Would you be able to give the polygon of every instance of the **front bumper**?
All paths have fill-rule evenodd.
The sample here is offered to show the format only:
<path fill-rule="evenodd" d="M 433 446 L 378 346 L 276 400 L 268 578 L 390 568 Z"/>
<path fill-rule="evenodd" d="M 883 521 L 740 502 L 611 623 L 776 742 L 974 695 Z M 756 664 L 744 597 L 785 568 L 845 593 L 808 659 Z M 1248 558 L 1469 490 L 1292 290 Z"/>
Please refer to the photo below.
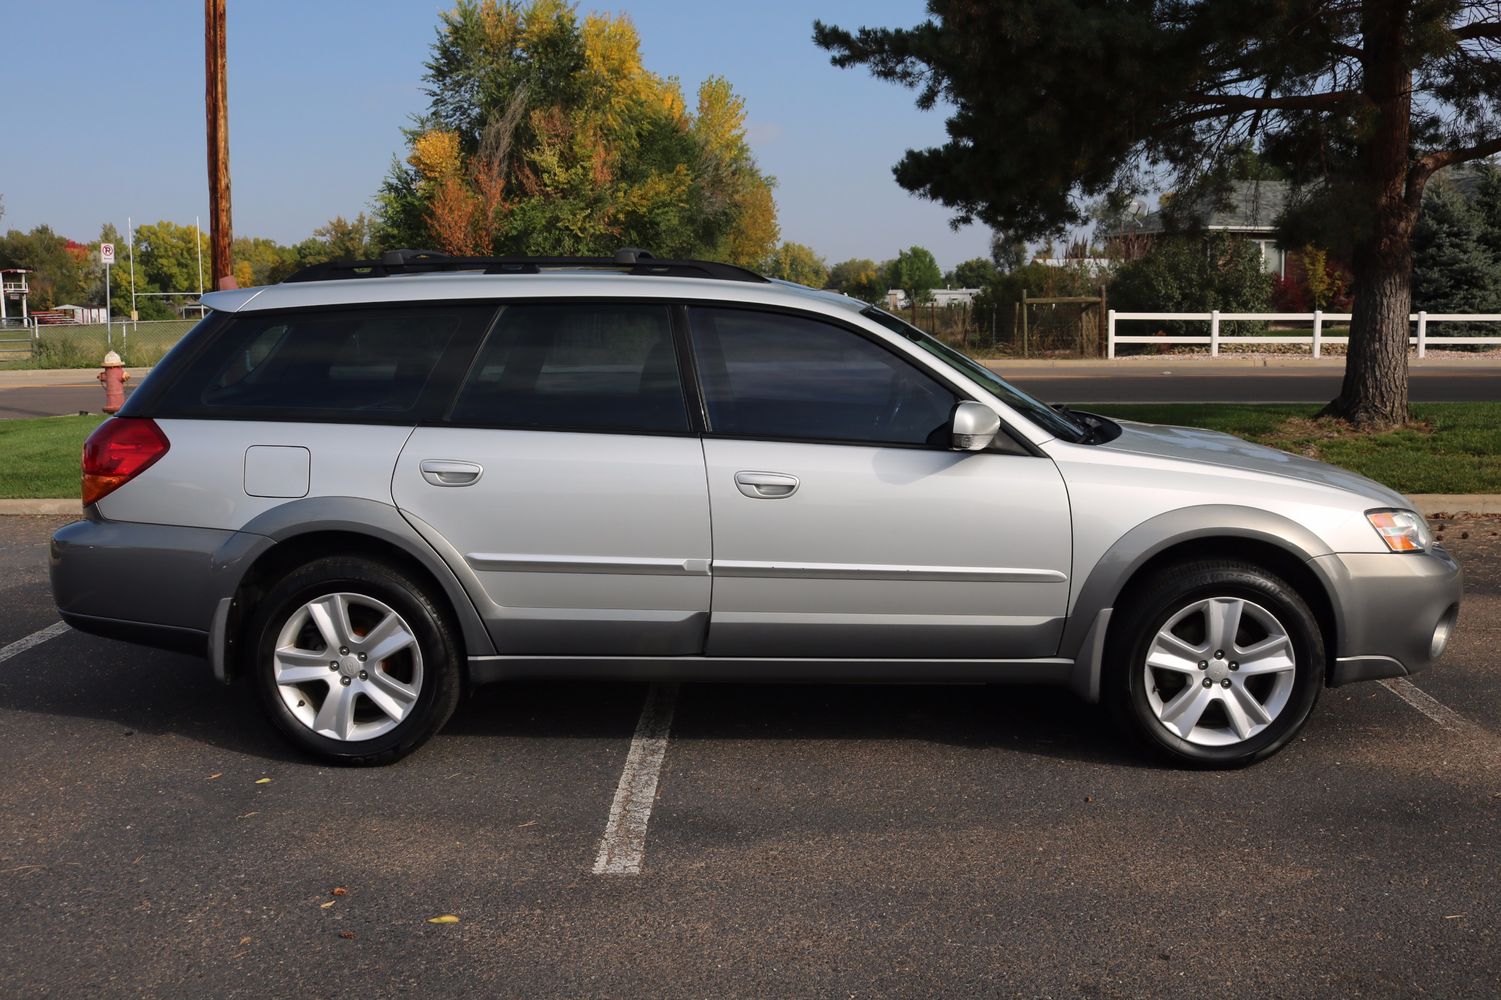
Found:
<path fill-rule="evenodd" d="M 1332 587 L 1338 637 L 1329 676 L 1331 687 L 1360 680 L 1404 676 L 1420 671 L 1436 658 L 1433 649 L 1435 633 L 1445 623 L 1451 629 L 1462 597 L 1462 572 L 1456 561 L 1437 545 L 1424 553 L 1350 553 L 1326 555 L 1311 561 Z"/>
<path fill-rule="evenodd" d="M 225 574 L 222 554 L 235 532 L 203 528 L 109 521 L 96 516 L 67 524 L 54 534 L 51 544 L 50 572 L 53 596 L 64 621 L 81 631 L 167 649 L 204 655 L 216 607 L 226 586 L 233 587 L 233 578 Z"/>

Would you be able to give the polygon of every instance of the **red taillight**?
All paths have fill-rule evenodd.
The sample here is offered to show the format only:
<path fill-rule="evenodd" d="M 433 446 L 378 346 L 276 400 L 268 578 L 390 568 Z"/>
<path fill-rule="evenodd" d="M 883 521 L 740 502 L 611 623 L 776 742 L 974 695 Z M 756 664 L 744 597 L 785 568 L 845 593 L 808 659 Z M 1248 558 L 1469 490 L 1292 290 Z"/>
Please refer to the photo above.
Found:
<path fill-rule="evenodd" d="M 149 418 L 115 417 L 104 422 L 90 436 L 84 444 L 82 455 L 82 500 L 85 505 L 93 503 L 112 492 L 148 468 L 168 452 L 170 443 L 158 426 Z"/>

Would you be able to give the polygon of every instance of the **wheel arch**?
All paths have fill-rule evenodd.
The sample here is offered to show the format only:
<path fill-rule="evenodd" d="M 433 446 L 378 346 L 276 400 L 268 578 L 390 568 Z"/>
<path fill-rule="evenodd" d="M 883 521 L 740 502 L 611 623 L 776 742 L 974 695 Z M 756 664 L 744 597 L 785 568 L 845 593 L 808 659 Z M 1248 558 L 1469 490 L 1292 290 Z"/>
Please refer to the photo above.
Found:
<path fill-rule="evenodd" d="M 1089 701 L 1098 701 L 1107 631 L 1125 625 L 1110 616 L 1121 596 L 1140 581 L 1172 563 L 1194 559 L 1232 558 L 1259 565 L 1287 580 L 1313 612 L 1323 635 L 1326 652 L 1325 679 L 1345 628 L 1335 586 L 1317 557 L 1331 553 L 1327 545 L 1303 525 L 1269 511 L 1230 505 L 1208 505 L 1167 512 L 1137 525 L 1110 547 L 1089 573 L 1070 612 L 1060 646 L 1060 655 L 1074 657 L 1075 665 L 1070 687 Z"/>
<path fill-rule="evenodd" d="M 260 597 L 274 580 L 302 563 L 333 554 L 364 556 L 396 566 L 431 588 L 454 616 L 468 657 L 494 654 L 494 647 L 473 602 L 448 564 L 406 521 L 392 505 L 358 498 L 312 498 L 277 507 L 246 524 L 215 562 L 236 577 L 210 639 L 210 656 L 220 680 L 231 681 L 238 668 L 238 637 Z"/>

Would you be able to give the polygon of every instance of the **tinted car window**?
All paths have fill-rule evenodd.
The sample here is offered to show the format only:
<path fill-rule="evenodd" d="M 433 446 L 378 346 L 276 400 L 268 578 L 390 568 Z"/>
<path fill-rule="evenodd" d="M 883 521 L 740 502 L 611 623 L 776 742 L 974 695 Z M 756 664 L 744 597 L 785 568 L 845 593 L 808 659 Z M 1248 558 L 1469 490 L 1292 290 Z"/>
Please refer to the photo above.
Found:
<path fill-rule="evenodd" d="M 693 343 L 712 431 L 734 436 L 946 446 L 955 398 L 951 391 L 889 350 L 852 331 L 805 317 L 728 308 L 693 308 L 691 312 Z"/>
<path fill-rule="evenodd" d="M 220 335 L 211 341 L 167 394 L 167 409 L 207 415 L 241 413 L 267 419 L 308 415 L 365 414 L 376 420 L 412 414 L 447 348 L 462 331 L 473 338 L 495 312 L 492 306 L 421 305 L 290 312 L 249 313 L 234 317 Z"/>
<path fill-rule="evenodd" d="M 479 355 L 450 415 L 452 422 L 493 426 L 632 432 L 687 432 L 690 426 L 666 306 L 629 303 L 576 303 L 572 304 L 518 304 L 505 307 Z"/>

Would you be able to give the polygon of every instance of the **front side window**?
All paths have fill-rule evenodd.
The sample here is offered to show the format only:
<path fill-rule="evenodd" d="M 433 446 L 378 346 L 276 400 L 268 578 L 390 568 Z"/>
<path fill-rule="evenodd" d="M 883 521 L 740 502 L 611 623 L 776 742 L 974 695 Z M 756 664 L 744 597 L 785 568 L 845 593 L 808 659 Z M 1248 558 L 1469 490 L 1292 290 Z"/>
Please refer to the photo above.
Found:
<path fill-rule="evenodd" d="M 807 317 L 742 309 L 705 307 L 690 309 L 693 345 L 711 431 L 728 436 L 946 447 L 956 398 L 950 390 L 891 351 L 850 330 Z"/>
<path fill-rule="evenodd" d="M 964 355 L 923 331 L 888 313 L 871 306 L 861 314 L 907 339 L 925 351 L 942 360 L 981 385 L 1003 403 L 1019 411 L 1033 422 L 1066 441 L 1080 442 L 1090 437 L 1089 430 L 1074 419 L 1035 399 L 1010 384 L 986 367 Z"/>
<path fill-rule="evenodd" d="M 581 303 L 565 304 L 518 304 L 505 307 L 479 354 L 450 414 L 451 422 L 484 426 L 565 430 L 655 433 L 683 433 L 690 429 L 666 305 L 643 303 Z"/>

